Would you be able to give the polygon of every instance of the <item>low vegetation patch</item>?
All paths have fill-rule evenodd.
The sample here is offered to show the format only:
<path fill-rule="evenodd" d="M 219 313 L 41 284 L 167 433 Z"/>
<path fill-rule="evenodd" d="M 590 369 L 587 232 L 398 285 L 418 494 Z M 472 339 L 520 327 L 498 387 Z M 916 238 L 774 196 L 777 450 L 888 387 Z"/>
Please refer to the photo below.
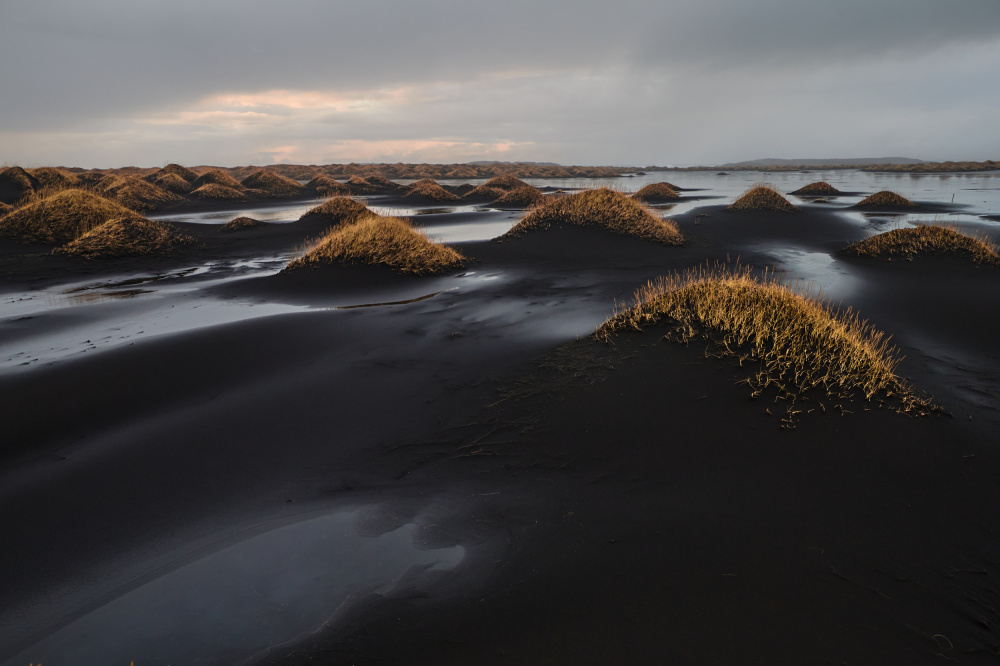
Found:
<path fill-rule="evenodd" d="M 911 207 L 915 207 L 916 204 L 899 194 L 888 190 L 883 190 L 867 197 L 854 206 L 860 208 L 878 208 Z"/>
<path fill-rule="evenodd" d="M 245 216 L 240 216 L 223 225 L 220 230 L 226 232 L 240 231 L 264 226 L 265 223 L 259 220 Z"/>
<path fill-rule="evenodd" d="M 40 181 L 20 167 L 12 166 L 0 170 L 0 203 L 15 204 L 41 187 Z"/>
<path fill-rule="evenodd" d="M 134 176 L 108 176 L 97 185 L 98 191 L 106 197 L 114 200 L 131 209 L 139 211 L 146 211 L 173 206 L 183 202 L 183 198 L 156 185 Z"/>
<path fill-rule="evenodd" d="M 261 169 L 249 175 L 240 182 L 246 189 L 259 190 L 271 197 L 292 197 L 300 195 L 304 189 L 302 185 L 294 180 L 265 169 Z"/>
<path fill-rule="evenodd" d="M 794 212 L 799 209 L 792 204 L 773 188 L 767 185 L 758 185 L 749 189 L 734 201 L 728 208 L 732 210 L 744 211 L 763 210 L 786 212 Z"/>
<path fill-rule="evenodd" d="M 1000 254 L 996 245 L 988 239 L 964 234 L 951 227 L 940 225 L 925 225 L 914 228 L 895 229 L 847 246 L 843 251 L 847 255 L 883 258 L 904 258 L 908 260 L 927 255 L 950 254 L 966 257 L 979 264 L 1000 265 Z"/>
<path fill-rule="evenodd" d="M 825 181 L 819 181 L 807 185 L 792 192 L 793 195 L 821 196 L 832 195 L 839 195 L 841 192 Z"/>
<path fill-rule="evenodd" d="M 678 200 L 680 196 L 671 184 L 664 182 L 660 182 L 647 185 L 631 196 L 638 201 L 657 202 Z"/>
<path fill-rule="evenodd" d="M 219 200 L 242 201 L 246 199 L 246 195 L 244 191 L 230 187 L 214 183 L 207 183 L 194 190 L 190 195 L 193 198 L 207 200 Z"/>
<path fill-rule="evenodd" d="M 39 183 L 40 188 L 53 190 L 70 188 L 78 184 L 78 180 L 75 174 L 51 167 L 42 167 L 30 170 L 30 175 L 36 179 Z"/>
<path fill-rule="evenodd" d="M 153 184 L 167 191 L 175 194 L 182 195 L 190 193 L 194 188 L 192 184 L 176 174 L 170 173 L 166 173 L 153 180 Z"/>
<path fill-rule="evenodd" d="M 426 275 L 437 274 L 461 267 L 466 259 L 452 248 L 432 242 L 408 223 L 406 219 L 369 214 L 354 223 L 332 229 L 317 241 L 312 249 L 288 265 L 287 271 L 332 264 L 353 265 L 381 265 L 403 274 Z"/>
<path fill-rule="evenodd" d="M 171 163 L 161 169 L 153 174 L 154 180 L 162 176 L 170 174 L 175 175 L 188 182 L 193 183 L 198 178 L 198 174 L 191 170 L 178 164 Z"/>
<path fill-rule="evenodd" d="M 539 189 L 529 185 L 525 185 L 508 191 L 492 202 L 495 205 L 502 207 L 525 208 L 543 203 L 545 201 L 545 197 Z"/>
<path fill-rule="evenodd" d="M 446 190 L 435 181 L 431 179 L 423 179 L 414 183 L 408 187 L 402 198 L 408 199 L 437 202 L 448 202 L 460 200 L 458 196 Z"/>
<path fill-rule="evenodd" d="M 548 229 L 552 227 L 574 226 L 593 227 L 624 235 L 629 235 L 670 245 L 679 245 L 683 243 L 683 238 L 675 222 L 663 219 L 633 199 L 613 190 L 604 188 L 582 192 L 551 200 L 534 209 L 500 239 L 518 238 L 530 231 Z"/>
<path fill-rule="evenodd" d="M 140 215 L 116 202 L 89 191 L 78 189 L 66 189 L 47 196 L 39 197 L 14 210 L 0 220 L 0 236 L 12 237 L 22 241 L 58 245 L 69 242 L 111 219 L 144 219 Z"/>
<path fill-rule="evenodd" d="M 320 174 L 311 179 L 306 185 L 307 189 L 315 192 L 321 196 L 331 196 L 339 194 L 344 194 L 348 192 L 347 186 L 323 174 Z"/>
<path fill-rule="evenodd" d="M 490 179 L 481 185 L 470 190 L 463 195 L 465 197 L 493 202 L 499 200 L 507 193 L 521 188 L 530 187 L 527 183 L 511 175 L 502 175 Z"/>
<path fill-rule="evenodd" d="M 153 221 L 137 216 L 130 216 L 110 220 L 94 228 L 56 251 L 65 254 L 90 259 L 107 259 L 131 256 L 158 255 L 162 256 L 172 254 L 182 246 L 194 244 L 194 239 L 177 231 L 168 225 Z"/>
<path fill-rule="evenodd" d="M 331 225 L 351 224 L 364 216 L 373 214 L 366 206 L 355 200 L 347 197 L 335 197 L 309 210 L 303 215 L 302 220 L 309 219 L 321 218 Z"/>
<path fill-rule="evenodd" d="M 759 364 L 757 371 L 747 380 L 755 396 L 772 387 L 790 404 L 785 423 L 792 426 L 796 414 L 806 409 L 795 409 L 796 400 L 813 391 L 832 401 L 841 401 L 860 394 L 867 400 L 885 401 L 898 410 L 921 414 L 936 409 L 895 374 L 900 358 L 885 336 L 849 311 L 839 312 L 813 296 L 797 293 L 770 275 L 759 278 L 746 269 L 723 267 L 697 270 L 652 281 L 635 293 L 635 305 L 609 319 L 594 334 L 606 342 L 625 331 L 637 331 L 661 322 L 674 325 L 667 338 L 686 343 L 699 338 L 714 341 L 720 353 L 738 358 L 742 366 L 749 360 Z M 818 408 L 827 409 L 821 401 Z"/>
<path fill-rule="evenodd" d="M 195 178 L 192 184 L 196 190 L 206 185 L 211 184 L 217 185 L 233 189 L 237 191 L 243 189 L 241 183 L 228 173 L 219 169 L 212 169 Z"/>

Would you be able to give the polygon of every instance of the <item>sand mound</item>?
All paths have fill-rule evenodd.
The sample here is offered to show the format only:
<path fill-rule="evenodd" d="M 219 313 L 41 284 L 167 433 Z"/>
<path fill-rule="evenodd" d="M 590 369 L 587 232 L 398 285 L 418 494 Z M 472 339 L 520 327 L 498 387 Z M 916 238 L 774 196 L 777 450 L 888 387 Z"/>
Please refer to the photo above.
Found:
<path fill-rule="evenodd" d="M 349 177 L 346 183 L 349 192 L 356 195 L 377 194 L 391 192 L 398 190 L 400 185 L 378 174 L 371 174 L 365 176 L 353 175 Z"/>
<path fill-rule="evenodd" d="M 883 208 L 906 207 L 916 207 L 915 203 L 895 192 L 884 190 L 869 196 L 854 206 L 860 208 Z"/>
<path fill-rule="evenodd" d="M 246 188 L 261 191 L 271 197 L 294 197 L 302 194 L 304 189 L 302 185 L 296 181 L 268 170 L 262 169 L 249 175 L 240 182 Z"/>
<path fill-rule="evenodd" d="M 370 214 L 353 223 L 332 229 L 319 239 L 313 249 L 289 264 L 286 271 L 329 264 L 356 265 L 381 265 L 401 273 L 420 275 L 435 274 L 462 267 L 465 258 L 449 247 L 431 242 L 421 233 L 413 229 L 407 220 Z"/>
<path fill-rule="evenodd" d="M 224 225 L 220 228 L 220 231 L 229 232 L 238 231 L 261 227 L 266 224 L 263 222 L 246 216 L 242 216 L 234 219 Z"/>
<path fill-rule="evenodd" d="M 241 190 L 213 183 L 207 183 L 194 190 L 190 195 L 192 198 L 204 200 L 218 200 L 243 201 L 247 198 L 245 193 Z"/>
<path fill-rule="evenodd" d="M 618 192 L 608 189 L 596 189 L 548 201 L 530 213 L 500 239 L 517 238 L 530 231 L 548 229 L 552 227 L 573 226 L 595 227 L 623 235 L 629 235 L 670 245 L 679 245 L 683 243 L 683 237 L 672 220 L 663 220 L 636 201 Z"/>
<path fill-rule="evenodd" d="M 501 189 L 482 185 L 465 192 L 461 198 L 466 198 L 471 200 L 483 202 L 492 202 L 497 200 L 506 195 L 508 191 Z"/>
<path fill-rule="evenodd" d="M 303 220 L 320 218 L 332 225 L 350 224 L 365 216 L 373 214 L 366 206 L 348 197 L 335 197 L 308 211 L 299 219 Z"/>
<path fill-rule="evenodd" d="M 30 175 L 38 180 L 40 188 L 56 190 L 69 188 L 78 184 L 78 179 L 74 174 L 51 167 L 43 167 L 30 170 Z"/>
<path fill-rule="evenodd" d="M 76 189 L 68 189 L 33 201 L 13 211 L 0 221 L 0 236 L 13 237 L 24 241 L 58 245 L 71 241 L 94 228 L 112 219 L 144 219 L 135 212 L 115 202 L 88 191 Z"/>
<path fill-rule="evenodd" d="M 319 174 L 310 180 L 305 186 L 307 190 L 313 191 L 322 196 L 332 196 L 347 193 L 348 189 L 345 185 L 324 174 Z"/>
<path fill-rule="evenodd" d="M 529 185 L 525 185 L 511 190 L 505 193 L 492 203 L 500 207 L 525 208 L 543 203 L 545 201 L 545 197 L 540 190 Z"/>
<path fill-rule="evenodd" d="M 180 195 L 187 194 L 191 192 L 194 188 L 192 184 L 177 174 L 170 173 L 166 173 L 153 180 L 153 184 L 169 192 Z"/>
<path fill-rule="evenodd" d="M 97 190 L 106 197 L 112 199 L 129 208 L 139 211 L 153 210 L 183 203 L 183 198 L 156 185 L 134 176 L 109 176 L 98 184 Z"/>
<path fill-rule="evenodd" d="M 674 188 L 669 183 L 663 182 L 648 185 L 642 188 L 631 196 L 635 199 L 644 202 L 653 202 L 672 201 L 680 199 L 680 196 Z"/>
<path fill-rule="evenodd" d="M 211 184 L 218 185 L 239 191 L 244 187 L 233 176 L 226 172 L 219 169 L 213 169 L 195 178 L 192 182 L 192 184 L 196 190 L 207 184 Z"/>
<path fill-rule="evenodd" d="M 88 259 L 100 259 L 147 255 L 169 255 L 181 247 L 194 244 L 194 239 L 178 232 L 168 225 L 148 220 L 137 215 L 110 220 L 92 229 L 75 240 L 55 251 Z"/>
<path fill-rule="evenodd" d="M 790 193 L 794 195 L 812 195 L 816 196 L 833 195 L 839 195 L 841 192 L 825 181 L 813 182 Z"/>
<path fill-rule="evenodd" d="M 446 190 L 432 179 L 423 179 L 414 183 L 407 188 L 402 198 L 408 200 L 414 201 L 439 202 L 448 202 L 460 200 L 458 196 Z"/>
<path fill-rule="evenodd" d="M 758 185 L 747 190 L 730 205 L 727 209 L 740 211 L 755 210 L 767 210 L 787 212 L 794 212 L 799 209 L 789 202 L 779 193 L 771 187 L 764 185 Z"/>
<path fill-rule="evenodd" d="M 756 394 L 771 386 L 790 399 L 816 388 L 837 400 L 859 393 L 868 399 L 894 397 L 901 401 L 900 409 L 925 412 L 931 407 L 915 395 L 894 373 L 900 359 L 884 337 L 852 313 L 838 313 L 818 299 L 799 295 L 773 277 L 755 278 L 746 269 L 699 270 L 651 282 L 636 292 L 636 305 L 605 322 L 595 335 L 606 340 L 624 330 L 639 330 L 662 320 L 677 324 L 668 337 L 683 342 L 706 337 L 719 341 L 718 351 L 742 358 L 741 366 L 748 357 L 760 363 L 758 373 L 749 380 Z"/>
<path fill-rule="evenodd" d="M 462 195 L 469 198 L 492 202 L 498 200 L 507 193 L 520 188 L 531 187 L 521 180 L 511 175 L 502 175 L 490 179 L 485 183 Z"/>
<path fill-rule="evenodd" d="M 950 253 L 967 258 L 976 263 L 1000 265 L 1000 254 L 996 245 L 987 239 L 963 234 L 950 227 L 938 225 L 927 225 L 914 228 L 895 229 L 847 246 L 843 251 L 847 255 L 887 258 L 901 257 L 910 260 L 922 256 Z"/>
<path fill-rule="evenodd" d="M 0 203 L 15 204 L 41 187 L 40 181 L 20 167 L 14 166 L 0 170 Z"/>

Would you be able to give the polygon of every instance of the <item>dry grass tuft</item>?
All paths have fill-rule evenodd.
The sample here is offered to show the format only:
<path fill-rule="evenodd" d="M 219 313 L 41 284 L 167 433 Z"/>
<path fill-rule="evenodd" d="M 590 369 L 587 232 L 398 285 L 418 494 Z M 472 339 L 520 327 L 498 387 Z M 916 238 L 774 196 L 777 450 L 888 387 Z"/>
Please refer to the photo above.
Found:
<path fill-rule="evenodd" d="M 317 241 L 313 248 L 301 257 L 291 262 L 285 270 L 293 270 L 330 264 L 361 265 L 381 265 L 401 273 L 420 275 L 437 274 L 461 267 L 466 259 L 461 254 L 449 247 L 431 242 L 404 219 L 379 216 L 371 213 L 356 222 L 331 229 Z"/>
<path fill-rule="evenodd" d="M 1000 252 L 995 244 L 987 238 L 968 235 L 962 233 L 951 227 L 942 225 L 927 225 L 914 228 L 895 229 L 847 246 L 843 251 L 847 255 L 873 257 L 903 258 L 910 260 L 920 256 L 951 253 L 967 257 L 978 264 L 1000 265 Z"/>
<path fill-rule="evenodd" d="M 410 185 L 406 190 L 402 198 L 438 202 L 448 202 L 460 200 L 458 196 L 446 190 L 435 181 L 431 179 L 422 179 Z"/>
<path fill-rule="evenodd" d="M 839 195 L 841 192 L 825 181 L 813 182 L 790 193 L 794 195 L 821 196 L 828 195 Z"/>
<path fill-rule="evenodd" d="M 895 192 L 884 190 L 871 195 L 855 205 L 855 207 L 864 208 L 895 207 L 916 207 L 915 203 Z"/>
<path fill-rule="evenodd" d="M 785 199 L 779 192 L 772 187 L 764 184 L 759 184 L 747 190 L 730 205 L 727 209 L 740 211 L 759 210 L 766 210 L 786 212 L 796 212 L 798 208 Z"/>
<path fill-rule="evenodd" d="M 798 294 L 769 274 L 759 279 L 741 267 L 704 268 L 656 280 L 637 291 L 635 305 L 609 319 L 594 333 L 598 339 L 609 340 L 622 331 L 639 330 L 662 321 L 676 325 L 667 338 L 686 343 L 698 338 L 714 340 L 723 354 L 760 363 L 757 373 L 747 380 L 756 396 L 769 387 L 777 388 L 780 396 L 793 402 L 807 392 L 817 389 L 833 400 L 847 399 L 859 392 L 868 400 L 893 400 L 897 409 L 923 414 L 936 409 L 894 374 L 900 359 L 886 337 L 850 311 L 838 312 L 814 296 Z M 796 411 L 789 408 L 789 418 Z"/>
<path fill-rule="evenodd" d="M 673 221 L 662 219 L 636 201 L 618 192 L 604 188 L 579 193 L 550 200 L 534 209 L 500 239 L 517 238 L 532 230 L 545 230 L 551 227 L 574 226 L 595 227 L 623 235 L 629 235 L 670 245 L 679 245 L 683 243 L 683 237 Z"/>
<path fill-rule="evenodd" d="M 249 175 L 242 180 L 241 184 L 246 188 L 263 191 L 268 197 L 293 197 L 302 194 L 303 186 L 294 180 L 265 169 L 261 169 Z"/>
<path fill-rule="evenodd" d="M 242 216 L 234 219 L 224 225 L 220 229 L 220 231 L 227 232 L 239 231 L 263 226 L 266 223 L 246 216 Z"/>
<path fill-rule="evenodd" d="M 653 202 L 662 201 L 671 201 L 680 199 L 680 196 L 671 184 L 663 182 L 648 185 L 642 188 L 631 196 L 638 201 L 649 201 Z"/>
<path fill-rule="evenodd" d="M 525 185 L 508 191 L 491 203 L 500 207 L 525 208 L 541 204 L 545 201 L 545 195 L 538 189 L 529 185 Z"/>
<path fill-rule="evenodd" d="M 329 225 L 350 224 L 365 216 L 373 214 L 366 206 L 348 197 L 335 197 L 314 208 L 310 209 L 301 219 L 320 217 L 325 219 Z"/>
<path fill-rule="evenodd" d="M 206 185 L 211 184 L 217 185 L 233 189 L 238 191 L 243 189 L 241 183 L 228 173 L 219 169 L 212 169 L 195 178 L 192 182 L 192 184 L 196 190 Z"/>
<path fill-rule="evenodd" d="M 55 251 L 88 259 L 105 259 L 131 256 L 154 255 L 170 255 L 182 246 L 194 244 L 194 239 L 175 230 L 168 225 L 148 220 L 139 216 L 130 216 L 110 220 L 92 229 L 75 240 Z"/>
<path fill-rule="evenodd" d="M 172 206 L 184 202 L 183 198 L 156 185 L 134 176 L 109 176 L 98 184 L 97 189 L 99 193 L 131 209 L 139 211 L 145 211 Z"/>
<path fill-rule="evenodd" d="M 177 174 L 171 173 L 166 173 L 159 176 L 153 180 L 153 184 L 169 192 L 180 195 L 187 194 L 191 192 L 194 188 L 192 184 Z"/>
<path fill-rule="evenodd" d="M 71 241 L 94 228 L 110 220 L 123 218 L 142 219 L 140 215 L 116 202 L 89 191 L 77 189 L 66 189 L 47 196 L 38 197 L 11 212 L 0 221 L 0 236 L 12 237 L 23 241 L 59 245 Z"/>
<path fill-rule="evenodd" d="M 192 191 L 190 195 L 194 199 L 215 200 L 243 201 L 247 198 L 245 193 L 241 190 L 214 183 L 207 183 Z"/>

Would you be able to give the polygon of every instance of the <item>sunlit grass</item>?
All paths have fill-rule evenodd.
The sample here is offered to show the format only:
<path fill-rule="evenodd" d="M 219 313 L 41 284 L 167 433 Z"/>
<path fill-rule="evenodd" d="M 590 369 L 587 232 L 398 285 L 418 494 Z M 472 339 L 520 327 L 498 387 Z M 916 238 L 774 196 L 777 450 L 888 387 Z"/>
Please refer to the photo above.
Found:
<path fill-rule="evenodd" d="M 847 246 L 843 251 L 846 255 L 886 258 L 900 258 L 911 260 L 920 256 L 946 254 L 953 254 L 970 258 L 975 263 L 995 265 L 1000 264 L 1000 252 L 995 244 L 986 237 L 965 234 L 950 226 L 934 224 L 908 228 L 894 229 Z"/>
<path fill-rule="evenodd" d="M 748 211 L 761 210 L 787 212 L 794 212 L 799 210 L 770 185 L 764 184 L 757 184 L 747 190 L 728 206 L 729 210 Z"/>
<path fill-rule="evenodd" d="M 887 190 L 883 190 L 867 197 L 855 205 L 860 208 L 871 207 L 916 207 L 915 203 L 895 192 Z"/>
<path fill-rule="evenodd" d="M 160 256 L 171 254 L 183 246 L 194 244 L 194 239 L 177 231 L 168 225 L 136 216 L 129 216 L 110 220 L 92 229 L 73 241 L 57 249 L 57 252 L 88 259 L 106 259 L 133 256 L 153 255 Z"/>
<path fill-rule="evenodd" d="M 639 201 L 667 201 L 678 200 L 680 196 L 671 184 L 664 182 L 660 182 L 647 185 L 631 196 Z"/>
<path fill-rule="evenodd" d="M 49 195 L 34 195 L 0 220 L 0 236 L 12 237 L 23 241 L 59 245 L 71 241 L 94 228 L 112 219 L 144 219 L 140 215 L 116 202 L 89 191 L 80 189 L 66 189 Z"/>

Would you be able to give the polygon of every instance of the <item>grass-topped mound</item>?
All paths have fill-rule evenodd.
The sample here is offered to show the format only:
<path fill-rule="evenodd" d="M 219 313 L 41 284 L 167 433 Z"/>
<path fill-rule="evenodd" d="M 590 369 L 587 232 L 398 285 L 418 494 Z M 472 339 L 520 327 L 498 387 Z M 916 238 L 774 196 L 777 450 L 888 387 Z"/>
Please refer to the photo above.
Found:
<path fill-rule="evenodd" d="M 331 225 L 350 224 L 365 216 L 373 213 L 366 206 L 348 197 L 334 197 L 320 205 L 311 209 L 304 214 L 301 220 L 314 219 L 320 219 Z"/>
<path fill-rule="evenodd" d="M 97 188 L 99 192 L 108 198 L 112 199 L 131 209 L 139 211 L 146 211 L 173 206 L 183 202 L 183 198 L 156 185 L 134 176 L 109 176 L 98 184 Z"/>
<path fill-rule="evenodd" d="M 165 175 L 175 175 L 188 182 L 193 183 L 198 178 L 198 174 L 193 171 L 175 163 L 172 163 L 167 165 L 153 174 L 153 181 Z"/>
<path fill-rule="evenodd" d="M 485 201 L 495 202 L 501 198 L 507 193 L 527 187 L 532 187 L 523 181 L 511 175 L 501 175 L 490 179 L 481 185 L 463 194 L 463 197 Z"/>
<path fill-rule="evenodd" d="M 94 228 L 68 244 L 55 251 L 88 259 L 104 259 L 124 257 L 153 255 L 162 256 L 171 254 L 183 246 L 194 244 L 194 239 L 177 231 L 168 225 L 143 218 L 137 215 L 110 220 Z"/>
<path fill-rule="evenodd" d="M 816 196 L 839 195 L 841 192 L 825 181 L 819 181 L 807 185 L 790 193 L 796 195 Z"/>
<path fill-rule="evenodd" d="M 348 192 L 348 188 L 343 184 L 324 174 L 319 174 L 310 180 L 305 186 L 307 190 L 313 191 L 322 196 L 332 196 L 338 194 L 343 194 Z"/>
<path fill-rule="evenodd" d="M 0 170 L 0 203 L 15 204 L 41 187 L 40 181 L 20 167 L 14 166 Z"/>
<path fill-rule="evenodd" d="M 43 167 L 30 170 L 30 175 L 34 177 L 39 183 L 40 188 L 56 190 L 57 189 L 65 189 L 77 185 L 79 181 L 75 174 L 51 167 Z"/>
<path fill-rule="evenodd" d="M 932 255 L 951 254 L 967 258 L 976 263 L 994 265 L 1000 265 L 1000 254 L 996 245 L 988 239 L 964 234 L 951 227 L 939 225 L 926 225 L 913 228 L 894 229 L 847 246 L 843 251 L 846 255 L 893 259 L 898 257 L 912 260 L 918 257 Z"/>
<path fill-rule="evenodd" d="M 259 220 L 245 216 L 240 216 L 223 225 L 220 230 L 224 232 L 231 232 L 245 230 L 264 226 L 265 223 Z"/>
<path fill-rule="evenodd" d="M 545 201 L 545 197 L 539 189 L 529 185 L 525 185 L 508 191 L 492 202 L 495 206 L 514 208 L 527 208 L 531 206 L 539 205 Z"/>
<path fill-rule="evenodd" d="M 623 235 L 629 235 L 670 245 L 679 245 L 683 243 L 683 237 L 673 221 L 662 219 L 633 199 L 613 190 L 603 188 L 582 192 L 548 201 L 531 212 L 500 239 L 507 239 L 520 237 L 531 231 L 570 226 L 592 227 Z"/>
<path fill-rule="evenodd" d="M 887 190 L 883 190 L 867 197 L 854 206 L 858 208 L 902 208 L 916 207 L 916 204 L 898 193 Z"/>
<path fill-rule="evenodd" d="M 764 210 L 786 212 L 796 212 L 798 208 L 785 199 L 779 192 L 767 185 L 758 185 L 749 189 L 728 206 L 729 210 L 746 211 Z"/>
<path fill-rule="evenodd" d="M 399 273 L 419 275 L 437 274 L 461 267 L 466 259 L 461 254 L 449 247 L 434 243 L 412 227 L 406 219 L 370 214 L 353 223 L 332 229 L 319 239 L 311 250 L 288 265 L 286 271 L 332 264 L 351 265 L 375 265 L 387 267 Z"/>
<path fill-rule="evenodd" d="M 292 197 L 300 195 L 304 189 L 302 185 L 294 180 L 266 169 L 262 169 L 245 177 L 240 183 L 246 188 L 262 191 L 271 197 Z"/>
<path fill-rule="evenodd" d="M 650 202 L 655 202 L 672 201 L 680 199 L 680 195 L 676 191 L 673 186 L 665 182 L 660 182 L 647 185 L 632 195 L 633 198 L 639 201 Z"/>
<path fill-rule="evenodd" d="M 246 199 L 246 194 L 242 190 L 214 183 L 207 183 L 192 191 L 190 195 L 192 198 L 205 200 L 234 201 L 242 201 Z"/>
<path fill-rule="evenodd" d="M 23 241 L 57 245 L 69 242 L 111 219 L 143 219 L 140 215 L 116 202 L 89 191 L 77 189 L 67 189 L 33 200 L 11 212 L 0 220 L 0 236 L 12 237 Z"/>
<path fill-rule="evenodd" d="M 701 338 L 715 341 L 721 353 L 739 358 L 742 366 L 749 359 L 760 365 L 748 381 L 756 395 L 771 387 L 792 403 L 810 391 L 818 391 L 825 398 L 839 401 L 859 395 L 868 400 L 894 400 L 894 408 L 925 414 L 931 407 L 894 373 L 900 359 L 886 337 L 850 312 L 837 312 L 819 299 L 797 293 L 772 276 L 755 277 L 747 270 L 736 268 L 700 269 L 651 282 L 636 292 L 636 304 L 606 321 L 594 335 L 606 341 L 625 331 L 639 330 L 661 322 L 672 325 L 668 338 L 685 343 Z M 789 419 L 796 411 L 789 407 Z"/>
<path fill-rule="evenodd" d="M 365 176 L 353 175 L 346 181 L 345 185 L 350 193 L 356 195 L 379 194 L 396 191 L 400 189 L 400 185 L 378 174 L 371 174 Z"/>
<path fill-rule="evenodd" d="M 154 185 L 158 186 L 164 190 L 175 194 L 182 195 L 190 193 L 195 188 L 192 184 L 178 175 L 173 173 L 166 173 L 161 175 L 152 181 Z"/>
<path fill-rule="evenodd" d="M 197 177 L 192 183 L 196 190 L 208 184 L 218 185 L 240 191 L 243 187 L 240 182 L 228 173 L 219 169 L 212 169 Z"/>
<path fill-rule="evenodd" d="M 402 198 L 408 200 L 420 202 L 450 202 L 459 200 L 458 196 L 446 190 L 435 181 L 431 179 L 422 179 L 410 185 L 406 190 Z"/>

